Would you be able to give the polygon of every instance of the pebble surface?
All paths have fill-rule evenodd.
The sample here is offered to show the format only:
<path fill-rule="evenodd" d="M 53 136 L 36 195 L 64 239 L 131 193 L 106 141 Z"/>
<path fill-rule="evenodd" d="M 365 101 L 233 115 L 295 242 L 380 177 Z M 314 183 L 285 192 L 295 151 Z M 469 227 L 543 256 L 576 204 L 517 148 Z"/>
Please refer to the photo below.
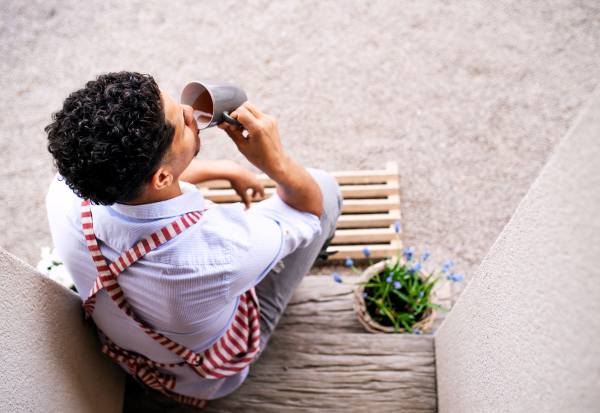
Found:
<path fill-rule="evenodd" d="M 160 86 L 178 98 L 185 82 L 196 79 L 222 79 L 242 85 L 258 108 L 278 119 L 283 144 L 292 158 L 307 166 L 331 170 L 381 169 L 388 160 L 399 162 L 404 246 L 414 246 L 417 253 L 431 249 L 430 269 L 454 258 L 457 273 L 466 273 L 467 281 L 454 286 L 453 297 L 457 298 L 551 154 L 597 86 L 600 78 L 600 3 L 593 1 L 516 2 L 457 1 L 403 2 L 360 0 L 349 3 L 321 0 L 275 2 L 262 0 L 234 1 L 29 1 L 3 0 L 0 19 L 0 84 L 4 99 L 0 100 L 0 159 L 4 175 L 0 183 L 0 246 L 35 266 L 42 246 L 53 245 L 45 211 L 45 195 L 54 173 L 43 130 L 66 96 L 98 75 L 110 71 L 130 70 L 153 74 Z M 221 130 L 202 131 L 201 159 L 229 158 L 250 167 Z M 312 272 L 347 271 L 341 266 L 321 265 Z"/>

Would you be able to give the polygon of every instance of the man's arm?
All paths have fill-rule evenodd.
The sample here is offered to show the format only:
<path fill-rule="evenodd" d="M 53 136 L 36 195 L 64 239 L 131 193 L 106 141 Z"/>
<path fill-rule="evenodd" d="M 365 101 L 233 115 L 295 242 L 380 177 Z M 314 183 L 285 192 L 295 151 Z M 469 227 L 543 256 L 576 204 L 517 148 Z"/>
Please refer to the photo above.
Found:
<path fill-rule="evenodd" d="M 180 175 L 179 180 L 190 183 L 195 184 L 210 180 L 219 179 L 225 179 L 231 182 L 232 187 L 243 200 L 247 208 L 249 208 L 253 197 L 258 194 L 264 197 L 264 187 L 258 180 L 255 174 L 232 161 L 226 160 L 201 160 L 194 159 L 185 171 Z M 252 189 L 252 195 L 247 193 L 247 189 Z"/>
<path fill-rule="evenodd" d="M 322 193 L 316 182 L 306 169 L 289 157 L 282 147 L 276 120 L 272 117 L 263 113 L 250 102 L 246 102 L 230 115 L 235 118 L 244 126 L 239 129 L 225 123 L 219 124 L 220 128 L 225 130 L 237 146 L 239 151 L 254 165 L 276 182 L 278 195 L 285 203 L 298 210 L 310 213 L 320 217 L 322 213 Z M 245 128 L 249 133 L 246 138 L 242 133 Z"/>

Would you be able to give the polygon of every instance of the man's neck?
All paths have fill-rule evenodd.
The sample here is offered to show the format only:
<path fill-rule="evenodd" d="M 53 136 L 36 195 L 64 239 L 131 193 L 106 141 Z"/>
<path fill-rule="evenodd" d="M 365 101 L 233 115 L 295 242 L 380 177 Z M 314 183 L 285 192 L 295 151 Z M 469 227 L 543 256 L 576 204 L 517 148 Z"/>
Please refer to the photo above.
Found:
<path fill-rule="evenodd" d="M 168 200 L 176 197 L 182 195 L 182 194 L 178 179 L 166 188 L 160 190 L 156 190 L 151 188 L 145 188 L 141 195 L 134 200 L 124 204 L 131 205 L 136 205 L 149 204 Z"/>

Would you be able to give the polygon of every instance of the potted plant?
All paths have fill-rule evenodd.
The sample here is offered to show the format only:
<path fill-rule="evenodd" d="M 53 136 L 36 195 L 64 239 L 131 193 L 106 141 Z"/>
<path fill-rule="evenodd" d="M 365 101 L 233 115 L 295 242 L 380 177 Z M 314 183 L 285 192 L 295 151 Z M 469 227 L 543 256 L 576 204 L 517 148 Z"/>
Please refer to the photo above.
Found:
<path fill-rule="evenodd" d="M 437 310 L 446 311 L 450 310 L 437 305 L 436 293 L 446 281 L 460 281 L 464 280 L 464 275 L 457 275 L 448 272 L 454 261 L 447 261 L 441 270 L 428 273 L 424 271 L 422 262 L 417 262 L 414 258 L 414 251 L 411 247 L 406 249 L 401 253 L 399 249 L 396 256 L 374 264 L 370 257 L 370 252 L 366 247 L 363 251 L 365 255 L 369 259 L 370 265 L 364 272 L 359 271 L 349 257 L 345 263 L 360 275 L 359 281 L 355 283 L 354 298 L 354 309 L 360 323 L 371 333 L 390 333 L 409 332 L 419 334 L 426 331 L 431 325 L 435 317 Z M 341 277 L 335 272 L 333 276 L 336 282 L 342 282 Z M 430 252 L 426 251 L 422 258 L 424 263 L 428 259 Z M 395 227 L 397 235 L 400 228 L 400 223 L 396 222 Z M 443 277 L 442 284 L 436 283 Z"/>

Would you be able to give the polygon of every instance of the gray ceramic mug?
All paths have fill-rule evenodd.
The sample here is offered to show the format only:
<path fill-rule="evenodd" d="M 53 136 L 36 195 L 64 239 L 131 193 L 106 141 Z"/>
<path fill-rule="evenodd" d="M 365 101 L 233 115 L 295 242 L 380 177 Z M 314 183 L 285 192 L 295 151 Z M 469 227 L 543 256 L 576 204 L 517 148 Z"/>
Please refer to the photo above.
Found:
<path fill-rule="evenodd" d="M 203 129 L 211 127 L 223 122 L 236 126 L 242 125 L 228 114 L 234 111 L 246 101 L 247 97 L 245 92 L 241 87 L 224 81 L 207 80 L 205 81 L 193 81 L 187 84 L 184 88 L 181 95 L 181 104 L 190 105 L 194 110 L 194 118 L 196 119 L 199 129 Z"/>

